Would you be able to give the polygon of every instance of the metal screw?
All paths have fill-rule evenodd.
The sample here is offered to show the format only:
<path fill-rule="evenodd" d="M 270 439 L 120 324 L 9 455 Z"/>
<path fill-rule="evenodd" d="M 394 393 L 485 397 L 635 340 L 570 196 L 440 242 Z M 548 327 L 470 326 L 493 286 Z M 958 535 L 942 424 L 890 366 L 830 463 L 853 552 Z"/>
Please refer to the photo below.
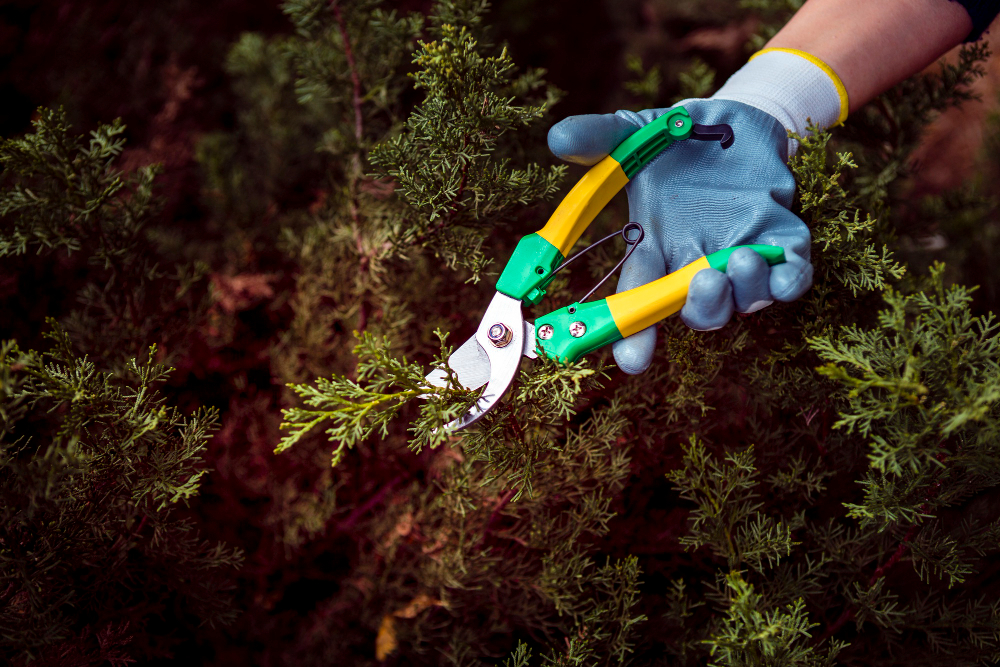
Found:
<path fill-rule="evenodd" d="M 496 323 L 489 328 L 488 333 L 488 338 L 495 347 L 500 348 L 506 347 L 511 341 L 513 334 L 511 330 L 508 327 L 501 323 Z"/>
<path fill-rule="evenodd" d="M 543 340 L 547 340 L 551 339 L 554 334 L 554 329 L 552 325 L 546 324 L 541 326 L 538 330 L 537 334 L 539 338 Z"/>
<path fill-rule="evenodd" d="M 683 119 L 679 119 L 674 122 L 675 127 L 679 128 L 683 127 L 684 123 Z"/>
<path fill-rule="evenodd" d="M 570 324 L 569 330 L 571 335 L 576 338 L 582 337 L 586 332 L 586 326 L 582 321 L 578 321 Z"/>

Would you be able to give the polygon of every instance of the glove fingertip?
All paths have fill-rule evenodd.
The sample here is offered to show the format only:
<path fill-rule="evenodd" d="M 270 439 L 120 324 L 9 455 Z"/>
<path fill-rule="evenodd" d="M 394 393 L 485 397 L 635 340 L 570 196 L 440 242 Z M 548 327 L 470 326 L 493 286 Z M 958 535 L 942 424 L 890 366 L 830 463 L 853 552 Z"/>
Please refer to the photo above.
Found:
<path fill-rule="evenodd" d="M 813 272 L 813 267 L 808 261 L 802 260 L 788 262 L 771 267 L 769 282 L 770 290 L 774 299 L 784 302 L 794 301 L 803 295 L 812 286 Z"/>
<path fill-rule="evenodd" d="M 754 312 L 770 304 L 772 300 L 769 288 L 769 280 L 770 270 L 768 264 L 757 252 L 749 248 L 742 248 L 731 254 L 726 273 L 733 288 L 733 299 L 735 311 L 745 313 Z"/>
<path fill-rule="evenodd" d="M 613 350 L 615 361 L 619 368 L 624 372 L 631 375 L 636 375 L 645 371 L 651 364 L 654 355 L 656 343 L 656 326 L 651 326 L 633 335 L 614 343 Z"/>
<path fill-rule="evenodd" d="M 714 269 L 703 269 L 697 273 L 691 281 L 686 302 L 680 313 L 681 318 L 692 330 L 709 331 L 721 328 L 731 319 L 734 309 L 732 285 L 726 275 Z"/>
<path fill-rule="evenodd" d="M 585 114 L 565 118 L 551 127 L 548 133 L 548 144 L 552 153 L 562 160 L 587 166 L 595 164 L 609 154 L 619 144 L 639 128 L 627 119 L 610 114 Z"/>

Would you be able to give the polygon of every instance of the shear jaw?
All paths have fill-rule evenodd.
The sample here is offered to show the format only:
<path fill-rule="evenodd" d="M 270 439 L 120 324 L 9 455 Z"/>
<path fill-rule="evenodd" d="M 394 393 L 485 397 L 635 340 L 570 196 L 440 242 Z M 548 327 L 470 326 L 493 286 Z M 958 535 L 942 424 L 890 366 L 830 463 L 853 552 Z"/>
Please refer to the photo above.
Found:
<path fill-rule="evenodd" d="M 462 346 L 479 346 L 475 351 L 477 358 L 484 352 L 489 364 L 489 378 L 481 395 L 474 405 L 463 415 L 444 426 L 446 430 L 458 430 L 470 426 L 491 410 L 510 386 L 517 371 L 527 338 L 527 328 L 523 318 L 521 301 L 497 292 L 483 317 L 475 336 Z M 445 379 L 434 372 L 426 378 L 436 386 Z M 454 370 L 453 361 L 462 356 L 457 350 L 448 361 Z M 533 344 L 530 356 L 534 356 Z M 466 385 L 468 389 L 477 388 Z"/>

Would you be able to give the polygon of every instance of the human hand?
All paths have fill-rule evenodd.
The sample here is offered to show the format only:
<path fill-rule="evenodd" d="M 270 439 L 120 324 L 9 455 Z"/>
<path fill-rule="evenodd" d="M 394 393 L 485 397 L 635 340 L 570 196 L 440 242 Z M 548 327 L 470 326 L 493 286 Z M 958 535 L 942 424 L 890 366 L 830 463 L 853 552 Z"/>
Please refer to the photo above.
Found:
<path fill-rule="evenodd" d="M 810 233 L 805 224 L 789 210 L 794 196 L 795 181 L 786 164 L 789 141 L 784 126 L 768 113 L 737 101 L 707 99 L 682 102 L 696 124 L 706 125 L 729 124 L 736 141 L 725 151 L 717 143 L 687 140 L 673 144 L 635 176 L 626 187 L 631 220 L 642 225 L 646 236 L 625 264 L 617 287 L 620 292 L 651 282 L 707 254 L 736 245 L 767 244 L 784 248 L 786 262 L 771 267 L 754 250 L 742 249 L 732 254 L 725 274 L 714 269 L 702 269 L 691 282 L 686 303 L 680 314 L 683 321 L 696 330 L 720 329 L 735 312 L 751 313 L 774 302 L 796 300 L 811 286 L 813 269 L 809 261 Z M 550 148 L 560 159 L 585 165 L 595 164 L 635 131 L 669 109 L 653 109 L 640 112 L 620 111 L 616 114 L 572 116 L 552 126 L 548 138 Z M 651 364 L 656 341 L 655 325 L 614 344 L 615 361 L 627 374 L 641 373 Z"/>

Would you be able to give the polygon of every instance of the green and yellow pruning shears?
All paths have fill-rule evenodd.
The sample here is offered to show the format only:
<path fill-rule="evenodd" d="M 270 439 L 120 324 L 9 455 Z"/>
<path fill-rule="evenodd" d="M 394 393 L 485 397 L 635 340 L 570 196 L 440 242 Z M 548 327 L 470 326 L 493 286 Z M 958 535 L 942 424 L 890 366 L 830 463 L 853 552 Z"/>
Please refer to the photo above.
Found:
<path fill-rule="evenodd" d="M 498 281 L 497 290 L 476 332 L 447 359 L 459 382 L 469 390 L 487 385 L 477 401 L 464 414 L 444 427 L 455 431 L 470 426 L 494 407 L 513 381 L 522 356 L 535 358 L 540 354 L 572 363 L 583 355 L 635 333 L 679 311 L 684 305 L 692 277 L 705 267 L 725 271 L 731 253 L 744 246 L 756 250 L 771 266 L 785 261 L 782 248 L 768 245 L 737 246 L 709 254 L 656 281 L 594 302 L 585 301 L 600 285 L 578 302 L 538 318 L 534 324 L 524 321 L 522 306 L 537 304 L 555 273 L 583 252 L 567 260 L 568 253 L 600 211 L 639 171 L 673 143 L 688 139 L 719 141 L 723 150 L 733 144 L 733 131 L 728 125 L 697 126 L 683 107 L 676 107 L 633 133 L 608 156 L 592 167 L 565 197 L 541 231 L 522 237 Z M 631 222 L 621 231 L 632 252 L 642 238 L 642 226 Z M 447 386 L 448 374 L 439 369 L 426 377 L 433 386 Z"/>

